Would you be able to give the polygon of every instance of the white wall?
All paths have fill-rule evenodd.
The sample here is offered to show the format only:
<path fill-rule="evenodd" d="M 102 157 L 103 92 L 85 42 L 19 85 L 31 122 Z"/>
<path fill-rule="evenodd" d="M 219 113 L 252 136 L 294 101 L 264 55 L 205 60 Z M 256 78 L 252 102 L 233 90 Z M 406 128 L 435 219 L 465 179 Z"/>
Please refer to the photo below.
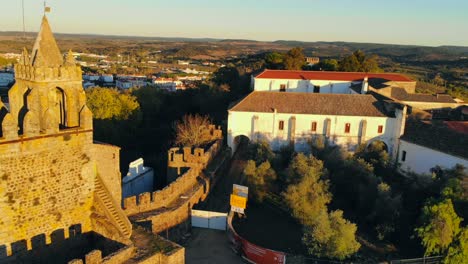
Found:
<path fill-rule="evenodd" d="M 254 91 L 280 91 L 281 84 L 286 85 L 286 92 L 304 92 L 313 93 L 314 89 L 316 85 L 320 86 L 320 93 L 330 93 L 347 94 L 351 93 L 349 88 L 352 83 L 351 81 L 322 80 L 304 80 L 282 79 L 274 79 L 254 78 Z"/>
<path fill-rule="evenodd" d="M 146 192 L 152 192 L 153 190 L 154 173 L 152 168 L 143 166 L 144 160 L 141 158 L 129 164 L 129 171 L 126 176 L 122 179 L 122 193 L 123 199 L 130 196 L 134 196 Z"/>
<path fill-rule="evenodd" d="M 334 143 L 339 145 L 352 152 L 358 144 L 361 126 L 361 122 L 365 119 L 367 123 L 364 137 L 361 143 L 369 143 L 376 140 L 380 140 L 386 143 L 389 149 L 389 153 L 392 153 L 396 142 L 396 138 L 399 138 L 399 130 L 398 119 L 385 117 L 338 116 L 312 115 L 301 114 L 267 113 L 239 112 L 229 111 L 228 122 L 228 145 L 235 151 L 235 147 L 234 139 L 238 136 L 242 135 L 247 136 L 250 140 L 255 141 L 263 139 L 269 142 L 273 150 L 278 150 L 283 146 L 288 144 L 293 137 L 296 151 L 309 151 L 308 142 L 314 135 L 322 135 L 326 134 L 325 123 L 326 118 L 331 120 L 330 135 L 329 139 Z M 291 133 L 292 116 L 296 118 L 296 125 L 295 134 Z M 312 122 L 317 122 L 317 128 L 315 133 L 311 131 Z M 282 131 L 278 129 L 280 120 L 284 121 L 284 128 Z M 350 123 L 350 132 L 345 134 L 345 127 L 346 123 Z M 379 125 L 383 125 L 383 132 L 379 135 L 378 130 Z M 255 120 L 254 116 L 259 118 Z"/>
<path fill-rule="evenodd" d="M 401 165 L 400 169 L 405 172 L 414 172 L 420 174 L 426 173 L 430 173 L 430 169 L 438 165 L 447 168 L 451 168 L 458 164 L 464 165 L 468 169 L 468 160 L 460 157 L 455 156 L 435 150 L 402 140 L 400 140 L 399 146 L 398 161 Z M 402 161 L 403 151 L 406 151 L 406 157 L 405 161 Z"/>

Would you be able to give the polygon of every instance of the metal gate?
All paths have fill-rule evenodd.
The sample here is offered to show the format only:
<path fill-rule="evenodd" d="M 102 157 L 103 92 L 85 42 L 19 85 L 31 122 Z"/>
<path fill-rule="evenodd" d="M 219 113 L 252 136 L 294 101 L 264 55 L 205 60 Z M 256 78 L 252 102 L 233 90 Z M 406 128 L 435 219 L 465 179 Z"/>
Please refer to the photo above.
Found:
<path fill-rule="evenodd" d="M 197 227 L 213 229 L 222 230 L 226 230 L 227 224 L 227 213 L 214 212 L 208 211 L 195 210 L 191 210 L 191 219 L 192 225 L 193 227 Z"/>

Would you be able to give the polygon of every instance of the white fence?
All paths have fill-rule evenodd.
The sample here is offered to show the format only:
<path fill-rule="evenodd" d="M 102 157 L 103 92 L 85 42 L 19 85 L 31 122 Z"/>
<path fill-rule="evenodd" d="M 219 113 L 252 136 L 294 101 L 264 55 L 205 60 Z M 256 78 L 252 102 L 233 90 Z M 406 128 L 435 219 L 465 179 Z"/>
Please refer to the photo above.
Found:
<path fill-rule="evenodd" d="M 214 212 L 197 210 L 191 210 L 192 213 L 191 216 L 192 227 L 197 227 L 213 229 L 222 230 L 226 230 L 227 224 L 227 213 Z"/>

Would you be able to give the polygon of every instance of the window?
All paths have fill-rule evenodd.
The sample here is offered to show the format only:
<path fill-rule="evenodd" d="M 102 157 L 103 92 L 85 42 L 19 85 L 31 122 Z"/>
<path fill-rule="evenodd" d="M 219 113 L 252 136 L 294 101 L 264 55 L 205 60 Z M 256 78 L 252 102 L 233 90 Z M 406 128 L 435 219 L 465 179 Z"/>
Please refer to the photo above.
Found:
<path fill-rule="evenodd" d="M 285 84 L 281 84 L 280 87 L 280 92 L 286 92 L 286 85 Z"/>
<path fill-rule="evenodd" d="M 384 126 L 380 125 L 378 127 L 378 132 L 379 134 L 383 133 L 383 127 Z"/>
<path fill-rule="evenodd" d="M 345 128 L 345 133 L 350 133 L 350 123 L 346 123 Z"/>
<path fill-rule="evenodd" d="M 317 122 L 312 122 L 311 126 L 311 130 L 312 132 L 316 132 L 317 128 Z"/>
<path fill-rule="evenodd" d="M 284 130 L 284 121 L 279 121 L 279 130 Z"/>
<path fill-rule="evenodd" d="M 313 92 L 316 93 L 320 93 L 320 86 L 319 85 L 315 85 L 314 88 Z"/>

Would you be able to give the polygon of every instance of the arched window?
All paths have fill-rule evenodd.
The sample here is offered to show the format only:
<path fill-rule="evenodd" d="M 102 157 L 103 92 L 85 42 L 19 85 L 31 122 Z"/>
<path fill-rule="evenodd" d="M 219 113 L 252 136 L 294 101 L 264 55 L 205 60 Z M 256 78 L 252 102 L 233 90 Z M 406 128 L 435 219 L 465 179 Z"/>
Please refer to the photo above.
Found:
<path fill-rule="evenodd" d="M 56 87 L 56 100 L 57 113 L 59 113 L 59 127 L 62 129 L 67 127 L 67 113 L 66 108 L 67 110 L 66 100 L 66 96 L 64 90 L 58 87 Z"/>

